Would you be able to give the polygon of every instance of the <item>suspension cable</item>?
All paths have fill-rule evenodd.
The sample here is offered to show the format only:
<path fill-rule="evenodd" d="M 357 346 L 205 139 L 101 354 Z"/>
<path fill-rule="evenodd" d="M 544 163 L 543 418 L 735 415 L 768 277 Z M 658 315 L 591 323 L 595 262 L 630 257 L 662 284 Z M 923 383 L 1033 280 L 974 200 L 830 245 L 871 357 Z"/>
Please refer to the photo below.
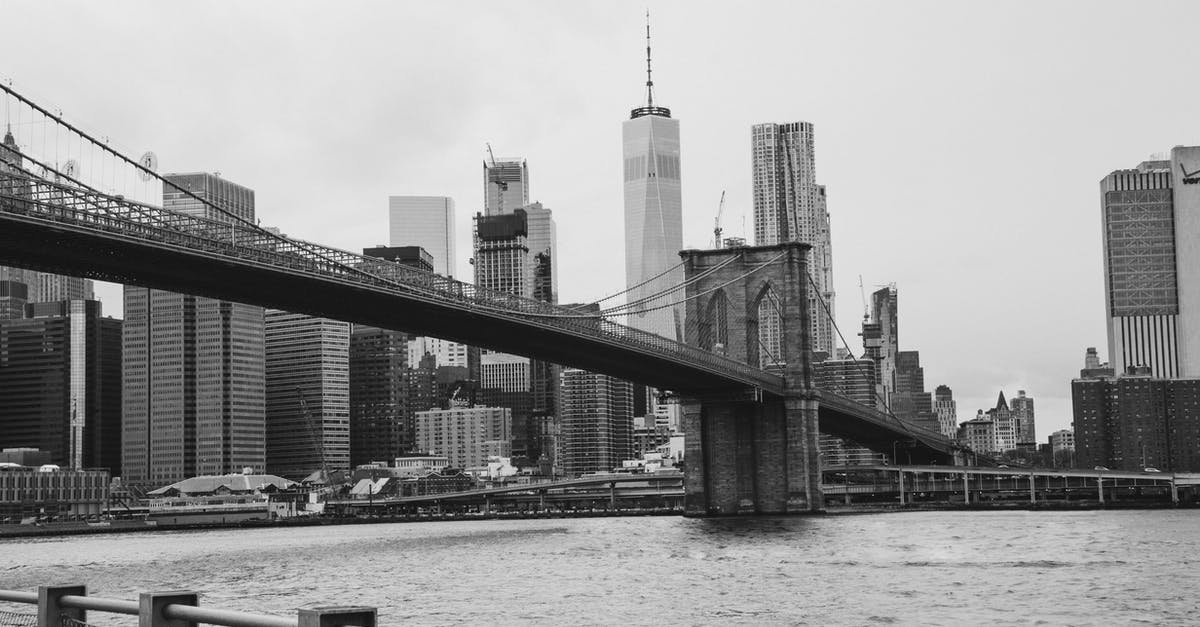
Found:
<path fill-rule="evenodd" d="M 737 256 L 733 256 L 721 263 L 708 269 L 693 277 L 659 292 L 621 305 L 617 305 L 601 311 L 601 314 L 608 315 L 620 313 L 624 310 L 633 309 L 639 305 L 665 297 L 686 287 L 691 284 L 704 278 L 714 273 L 742 257 L 741 252 Z"/>
<path fill-rule="evenodd" d="M 658 279 L 683 266 L 687 262 L 680 262 L 680 263 L 640 283 L 590 303 L 583 304 L 570 308 L 577 310 L 592 305 L 597 305 L 601 303 L 632 291 L 638 288 L 646 285 Z"/>

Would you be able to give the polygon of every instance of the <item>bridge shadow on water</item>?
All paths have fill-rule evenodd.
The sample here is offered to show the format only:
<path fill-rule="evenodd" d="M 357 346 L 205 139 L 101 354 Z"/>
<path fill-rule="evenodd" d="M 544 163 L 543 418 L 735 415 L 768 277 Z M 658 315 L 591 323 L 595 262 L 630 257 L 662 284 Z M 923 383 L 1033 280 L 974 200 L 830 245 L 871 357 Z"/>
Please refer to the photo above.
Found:
<path fill-rule="evenodd" d="M 738 517 L 704 518 L 685 518 L 687 530 L 706 537 L 742 537 L 778 535 L 793 535 L 810 533 L 815 531 L 819 518 L 808 516 L 744 516 Z"/>

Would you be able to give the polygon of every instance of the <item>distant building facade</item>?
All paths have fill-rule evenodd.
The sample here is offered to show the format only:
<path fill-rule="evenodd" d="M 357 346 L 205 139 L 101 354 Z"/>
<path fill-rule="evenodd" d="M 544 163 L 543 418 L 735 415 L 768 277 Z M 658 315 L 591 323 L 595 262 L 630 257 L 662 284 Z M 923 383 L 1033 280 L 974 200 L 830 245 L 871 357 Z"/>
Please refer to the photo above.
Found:
<path fill-rule="evenodd" d="M 562 373 L 561 466 L 564 475 L 573 476 L 597 472 L 609 472 L 620 466 L 622 461 L 631 457 L 633 449 L 633 387 L 631 383 L 605 375 L 567 367 Z"/>
<path fill-rule="evenodd" d="M 497 456 L 506 457 L 510 455 L 511 439 L 511 410 L 507 408 L 454 406 L 447 409 L 436 409 L 415 412 L 415 426 L 416 446 L 422 452 L 445 456 L 451 466 L 458 469 L 486 465 L 489 457 Z"/>
<path fill-rule="evenodd" d="M 1026 394 L 1026 390 L 1018 390 L 1018 395 L 1010 400 L 1010 407 L 1016 423 L 1017 439 L 1017 444 L 1025 444 L 1037 442 L 1034 405 L 1034 399 Z"/>
<path fill-rule="evenodd" d="M 958 424 L 956 403 L 953 398 L 952 390 L 947 385 L 940 385 L 935 389 L 934 398 L 934 411 L 938 419 L 939 431 L 947 437 L 956 438 Z"/>
<path fill-rule="evenodd" d="M 407 402 L 405 372 L 408 366 L 408 335 L 402 332 L 355 324 L 350 334 L 349 353 L 350 445 L 350 467 L 354 467 L 371 462 L 386 461 L 413 450 L 414 440 L 413 413 Z"/>
<path fill-rule="evenodd" d="M 331 471 L 350 469 L 350 397 L 349 362 L 350 324 L 345 322 L 276 310 L 266 312 L 265 339 L 266 373 L 266 472 L 293 480 L 299 480 L 326 466 Z"/>
<path fill-rule="evenodd" d="M 1149 467 L 1171 472 L 1200 472 L 1200 378 L 1154 378 L 1150 367 L 1136 367 L 1122 376 L 1114 378 L 1081 378 L 1072 381 L 1073 424 L 1076 466 L 1086 468 L 1102 466 L 1117 470 L 1139 470 Z"/>
<path fill-rule="evenodd" d="M 454 202 L 450 197 L 436 196 L 389 196 L 389 245 L 393 247 L 420 246 L 432 256 L 433 272 L 451 277 L 456 273 L 455 228 L 455 215 Z"/>
<path fill-rule="evenodd" d="M 102 317 L 100 302 L 92 300 L 64 300 L 55 302 L 29 304 L 26 308 L 27 318 L 0 319 L 0 447 L 33 448 L 46 452 L 50 462 L 70 469 L 105 468 L 118 475 L 121 468 L 121 321 Z"/>
<path fill-rule="evenodd" d="M 125 483 L 157 487 L 195 476 L 241 472 L 246 466 L 261 472 L 265 463 L 263 308 L 239 303 L 126 285 L 124 291 L 122 426 L 122 472 Z M 163 207 L 201 218 L 225 222 L 239 220 L 254 221 L 254 191 L 207 173 L 164 175 Z M 203 200 L 224 210 L 219 212 Z"/>

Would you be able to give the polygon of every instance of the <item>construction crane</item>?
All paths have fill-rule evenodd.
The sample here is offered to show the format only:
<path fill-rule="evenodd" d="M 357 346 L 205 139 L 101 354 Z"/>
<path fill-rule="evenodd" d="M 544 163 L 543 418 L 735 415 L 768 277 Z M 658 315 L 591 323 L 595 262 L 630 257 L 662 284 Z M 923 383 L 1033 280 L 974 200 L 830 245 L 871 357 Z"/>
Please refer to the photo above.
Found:
<path fill-rule="evenodd" d="M 303 390 L 298 385 L 295 390 L 299 400 L 301 412 L 306 422 L 310 437 L 315 447 L 320 458 L 321 466 L 321 470 L 327 486 L 331 485 L 333 481 L 330 473 L 325 454 L 325 448 L 323 445 L 323 438 L 319 438 L 313 417 L 307 403 Z"/>
<path fill-rule="evenodd" d="M 499 191 L 498 195 L 497 214 L 503 214 L 504 193 L 508 190 L 508 184 L 501 179 L 500 173 L 497 168 L 497 163 L 489 141 L 486 144 L 492 168 L 491 179 L 493 177 Z"/>
<path fill-rule="evenodd" d="M 722 242 L 721 237 L 722 233 L 722 229 L 720 225 L 725 199 L 725 190 L 723 190 L 721 195 L 717 214 L 714 223 L 714 248 L 719 249 L 722 247 Z"/>
<path fill-rule="evenodd" d="M 861 295 L 863 306 L 863 322 L 869 321 L 869 310 L 867 300 L 865 296 L 865 289 L 863 283 L 862 275 L 860 273 L 859 278 L 860 295 Z"/>

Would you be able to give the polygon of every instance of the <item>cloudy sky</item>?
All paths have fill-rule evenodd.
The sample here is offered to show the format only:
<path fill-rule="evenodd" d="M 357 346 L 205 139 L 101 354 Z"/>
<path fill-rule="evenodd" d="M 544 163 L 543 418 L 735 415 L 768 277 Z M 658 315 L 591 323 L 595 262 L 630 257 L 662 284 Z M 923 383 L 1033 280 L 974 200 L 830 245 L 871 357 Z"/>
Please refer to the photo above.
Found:
<path fill-rule="evenodd" d="M 838 324 L 859 353 L 860 274 L 867 288 L 894 282 L 899 288 L 901 349 L 920 350 L 928 389 L 944 382 L 955 390 L 961 420 L 1022 388 L 1037 399 L 1039 439 L 1070 424 L 1069 384 L 1090 345 L 1106 351 L 1098 180 L 1175 145 L 1200 143 L 1200 37 L 1200 4 L 1191 2 L 522 2 L 115 2 L 7 3 L 0 78 L 134 156 L 154 149 L 162 171 L 213 171 L 256 190 L 258 216 L 292 235 L 351 250 L 387 242 L 387 195 L 447 195 L 458 204 L 459 275 L 469 277 L 469 217 L 483 205 L 481 169 L 488 141 L 499 155 L 528 159 L 532 197 L 554 210 L 559 227 L 560 297 L 565 303 L 594 300 L 624 287 L 620 124 L 644 98 L 644 11 L 653 13 L 656 99 L 681 121 L 685 245 L 707 248 L 721 191 L 726 189 L 725 234 L 738 235 L 751 224 L 750 125 L 807 120 L 816 126 L 817 178 L 829 188 Z M 120 312 L 120 290 L 101 289 L 107 312 Z"/>

